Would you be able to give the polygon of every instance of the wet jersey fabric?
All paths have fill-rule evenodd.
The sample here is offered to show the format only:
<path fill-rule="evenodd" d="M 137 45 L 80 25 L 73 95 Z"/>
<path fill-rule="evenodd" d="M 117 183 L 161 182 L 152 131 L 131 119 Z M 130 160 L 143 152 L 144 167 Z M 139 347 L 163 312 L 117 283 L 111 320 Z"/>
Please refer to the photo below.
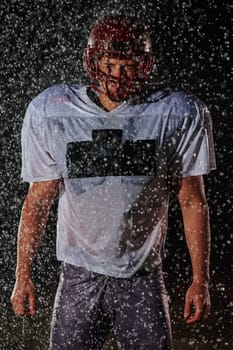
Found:
<path fill-rule="evenodd" d="M 125 102 L 111 112 L 104 111 L 89 98 L 86 86 L 61 84 L 48 88 L 36 97 L 28 106 L 22 130 L 22 177 L 25 181 L 32 182 L 44 181 L 62 178 L 59 193 L 57 232 L 57 259 L 101 274 L 118 277 L 130 277 L 143 266 L 155 267 L 159 265 L 163 256 L 167 224 L 167 217 L 169 194 L 169 179 L 206 174 L 215 166 L 210 114 L 203 102 L 189 92 L 182 90 L 175 90 L 168 87 L 154 91 L 141 102 Z"/>

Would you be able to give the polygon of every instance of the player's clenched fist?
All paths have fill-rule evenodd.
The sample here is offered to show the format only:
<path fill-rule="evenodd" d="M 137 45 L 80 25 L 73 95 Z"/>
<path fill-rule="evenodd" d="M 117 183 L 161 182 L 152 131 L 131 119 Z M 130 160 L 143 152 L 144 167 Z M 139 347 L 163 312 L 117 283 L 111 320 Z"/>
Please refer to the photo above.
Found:
<path fill-rule="evenodd" d="M 30 316 L 35 314 L 35 289 L 33 283 L 30 278 L 26 280 L 22 281 L 20 281 L 16 280 L 16 281 L 13 292 L 11 297 L 11 301 L 14 312 L 17 316 L 22 316 L 26 315 Z"/>

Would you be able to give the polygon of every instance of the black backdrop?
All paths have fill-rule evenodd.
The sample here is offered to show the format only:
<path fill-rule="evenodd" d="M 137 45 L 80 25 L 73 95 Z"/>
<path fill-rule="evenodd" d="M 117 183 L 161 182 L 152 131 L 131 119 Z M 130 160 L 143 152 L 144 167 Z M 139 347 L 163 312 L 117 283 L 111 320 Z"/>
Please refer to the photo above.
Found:
<path fill-rule="evenodd" d="M 0 193 L 1 197 L 0 270 L 0 349 L 47 349 L 52 305 L 58 278 L 59 265 L 56 261 L 55 250 L 56 202 L 49 220 L 47 234 L 35 262 L 33 269 L 33 278 L 37 287 L 38 312 L 32 319 L 20 319 L 13 316 L 9 299 L 13 287 L 16 256 L 17 229 L 21 207 L 27 188 L 20 180 L 21 153 L 20 146 L 20 131 L 26 107 L 30 100 L 43 89 L 58 82 L 67 82 L 88 81 L 82 65 L 82 52 L 91 25 L 97 18 L 108 13 L 119 14 L 132 14 L 144 19 L 151 29 L 156 59 L 156 66 L 153 73 L 153 79 L 188 88 L 206 102 L 213 116 L 217 163 L 217 170 L 205 178 L 207 195 L 210 208 L 212 237 L 211 277 L 212 314 L 205 323 L 187 327 L 182 320 L 184 293 L 190 280 L 190 264 L 184 240 L 180 214 L 175 198 L 171 197 L 170 222 L 167 244 L 167 257 L 165 261 L 166 278 L 171 300 L 171 313 L 176 350 L 189 349 L 199 350 L 204 349 L 232 349 L 233 338 L 232 333 L 233 322 L 232 277 L 232 187 L 232 92 L 231 87 L 233 75 L 230 58 L 231 22 L 233 6 L 230 1 L 199 1 L 159 0 L 153 1 L 139 0 L 81 1 L 67 0 L 11 1 L 1 0 L 0 5 L 0 72 L 1 154 Z M 105 347 L 111 349 L 111 344 Z"/>

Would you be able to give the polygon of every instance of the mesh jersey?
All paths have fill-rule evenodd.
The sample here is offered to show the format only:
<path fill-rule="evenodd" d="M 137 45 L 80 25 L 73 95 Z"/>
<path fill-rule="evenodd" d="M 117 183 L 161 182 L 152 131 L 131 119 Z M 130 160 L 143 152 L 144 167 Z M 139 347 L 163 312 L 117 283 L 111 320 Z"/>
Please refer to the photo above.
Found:
<path fill-rule="evenodd" d="M 118 277 L 128 277 L 134 274 L 142 265 L 155 266 L 159 264 L 162 258 L 167 227 L 167 217 L 169 192 L 168 177 L 183 177 L 206 174 L 215 167 L 210 115 L 204 103 L 187 91 L 168 88 L 158 90 L 145 99 L 145 102 L 136 104 L 125 102 L 111 112 L 106 112 L 89 99 L 86 86 L 60 84 L 49 88 L 37 96 L 28 106 L 22 130 L 22 176 L 25 181 L 32 182 L 63 178 L 60 188 L 59 196 L 57 232 L 57 259 L 85 268 L 95 272 Z"/>

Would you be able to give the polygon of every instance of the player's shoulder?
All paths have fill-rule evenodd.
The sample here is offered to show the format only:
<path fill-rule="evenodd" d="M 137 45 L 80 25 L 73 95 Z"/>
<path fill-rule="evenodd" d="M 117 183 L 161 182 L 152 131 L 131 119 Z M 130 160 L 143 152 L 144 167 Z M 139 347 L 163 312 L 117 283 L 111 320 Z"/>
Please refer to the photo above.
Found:
<path fill-rule="evenodd" d="M 174 118 L 180 117 L 181 119 L 186 118 L 200 118 L 203 114 L 203 110 L 208 110 L 205 103 L 196 95 L 191 91 L 187 89 L 179 87 L 168 86 L 154 92 L 149 96 L 148 101 L 152 103 L 159 101 L 163 104 L 163 111 L 167 111 L 171 118 L 176 117 Z"/>
<path fill-rule="evenodd" d="M 166 124 L 167 129 L 171 132 L 185 126 L 186 127 L 191 127 L 191 125 L 203 125 L 205 122 L 207 114 L 209 119 L 209 112 L 205 104 L 201 99 L 188 89 L 178 87 L 170 86 L 152 86 L 145 91 L 141 101 L 143 108 L 141 108 L 150 114 L 155 116 L 155 118 L 160 118 L 162 123 Z"/>
<path fill-rule="evenodd" d="M 38 126 L 46 120 L 50 118 L 57 118 L 61 115 L 65 115 L 67 110 L 68 105 L 71 100 L 74 93 L 74 88 L 76 95 L 80 94 L 84 87 L 83 85 L 79 84 L 70 85 L 70 84 L 61 83 L 59 84 L 53 85 L 45 89 L 32 99 L 27 108 L 24 123 L 34 127 Z"/>
<path fill-rule="evenodd" d="M 49 102 L 53 102 L 59 101 L 59 97 L 60 99 L 63 95 L 65 97 L 68 87 L 68 86 L 69 85 L 61 83 L 63 84 L 57 84 L 46 88 L 37 94 L 31 101 L 29 105 L 30 106 L 36 109 L 41 109 L 39 108 L 44 107 L 45 104 Z"/>
<path fill-rule="evenodd" d="M 132 99 L 132 104 L 137 105 L 152 105 L 161 101 L 162 101 L 168 97 L 172 92 L 172 88 L 164 85 L 151 84 L 145 86 L 143 91 L 139 94 L 134 96 Z"/>
<path fill-rule="evenodd" d="M 205 106 L 205 103 L 196 95 L 191 91 L 187 89 L 183 88 L 175 88 L 172 97 L 172 101 L 174 105 L 178 105 L 179 107 L 189 111 L 195 110 Z"/>
<path fill-rule="evenodd" d="M 180 107 L 187 108 L 191 108 L 197 103 L 199 104 L 203 103 L 197 96 L 190 91 L 184 88 L 176 87 L 169 85 L 152 85 L 147 88 L 142 95 L 141 103 L 145 102 L 146 103 L 151 104 L 159 102 L 162 102 L 166 104 L 170 107 L 177 107 L 177 103 Z"/>
<path fill-rule="evenodd" d="M 30 102 L 27 107 L 26 113 L 24 121 L 24 125 L 29 125 L 27 126 L 35 127 L 42 123 L 47 117 L 48 115 L 48 106 L 54 104 L 54 106 L 60 101 L 64 101 L 66 94 L 66 85 L 64 84 L 58 84 L 48 87 L 37 94 Z"/>
<path fill-rule="evenodd" d="M 176 88 L 171 96 L 169 103 L 170 105 L 168 123 L 168 129 L 173 130 L 180 129 L 184 130 L 195 129 L 197 130 L 205 125 L 207 119 L 209 119 L 209 112 L 207 107 L 205 103 L 196 95 L 191 91 L 187 89 L 183 88 Z"/>
<path fill-rule="evenodd" d="M 192 91 L 185 89 L 180 89 L 175 92 L 174 98 L 174 108 L 175 112 L 172 114 L 179 115 L 180 122 L 185 124 L 186 126 L 190 125 L 197 126 L 197 125 L 202 126 L 209 120 L 211 119 L 209 110 L 206 104 L 199 96 L 195 95 Z"/>

